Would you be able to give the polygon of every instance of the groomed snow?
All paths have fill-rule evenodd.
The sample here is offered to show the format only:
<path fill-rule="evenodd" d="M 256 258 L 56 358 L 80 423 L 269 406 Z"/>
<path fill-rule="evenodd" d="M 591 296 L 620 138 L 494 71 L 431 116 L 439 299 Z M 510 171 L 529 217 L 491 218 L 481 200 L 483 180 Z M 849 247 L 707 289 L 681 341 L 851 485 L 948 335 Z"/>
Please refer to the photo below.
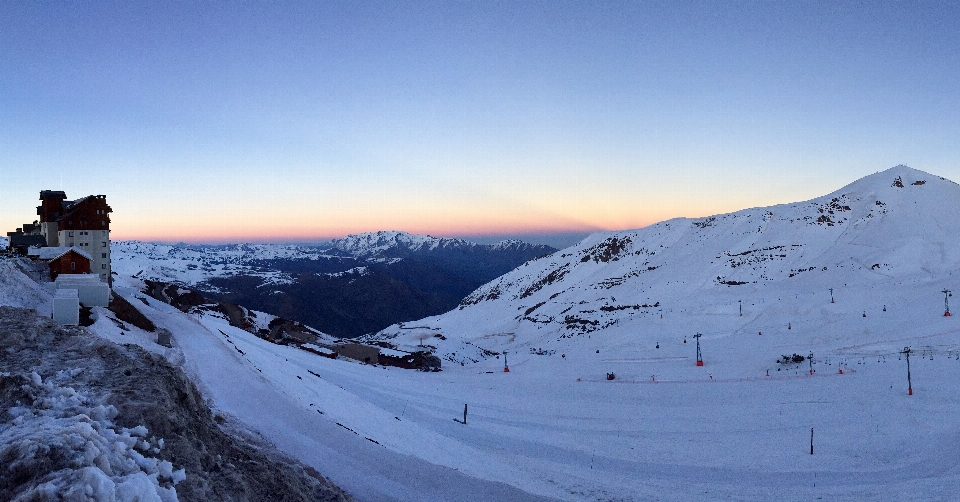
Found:
<path fill-rule="evenodd" d="M 157 325 L 170 329 L 186 369 L 220 410 L 234 415 L 362 500 L 635 500 L 954 500 L 960 488 L 960 324 L 944 314 L 944 289 L 955 288 L 960 260 L 960 187 L 927 173 L 900 167 L 862 180 L 822 199 L 694 220 L 673 220 L 636 231 L 595 235 L 576 246 L 532 262 L 481 288 L 463 309 L 389 329 L 379 335 L 406 351 L 433 344 L 445 361 L 442 373 L 425 373 L 332 360 L 291 347 L 273 345 L 210 315 L 187 315 L 156 301 L 142 309 Z M 611 237 L 632 237 L 615 260 L 595 260 Z M 121 275 L 116 289 L 135 304 L 137 281 Z M 776 364 L 781 355 L 814 355 L 813 363 Z M 910 346 L 913 395 L 908 395 L 903 347 Z M 696 333 L 700 333 L 704 366 L 696 367 Z M 568 271 L 545 279 L 569 262 Z M 833 226 L 815 220 L 829 214 Z M 890 186 L 898 176 L 905 187 Z"/>

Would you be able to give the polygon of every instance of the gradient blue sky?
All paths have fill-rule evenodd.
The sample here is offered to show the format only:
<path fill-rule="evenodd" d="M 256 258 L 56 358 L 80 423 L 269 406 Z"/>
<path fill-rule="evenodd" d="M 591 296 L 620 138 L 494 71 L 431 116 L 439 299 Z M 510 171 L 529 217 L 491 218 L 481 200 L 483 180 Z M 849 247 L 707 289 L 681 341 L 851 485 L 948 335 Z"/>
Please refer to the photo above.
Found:
<path fill-rule="evenodd" d="M 811 198 L 901 162 L 960 182 L 960 5 L 930 2 L 300 2 L 50 2 L 0 1 L 0 226 L 5 232 L 32 220 L 40 189 L 64 189 L 70 197 L 105 193 L 113 209 L 113 237 L 214 242 L 323 239 L 364 231 L 396 229 L 442 236 L 549 234 L 639 227 L 674 216 L 698 216 Z"/>

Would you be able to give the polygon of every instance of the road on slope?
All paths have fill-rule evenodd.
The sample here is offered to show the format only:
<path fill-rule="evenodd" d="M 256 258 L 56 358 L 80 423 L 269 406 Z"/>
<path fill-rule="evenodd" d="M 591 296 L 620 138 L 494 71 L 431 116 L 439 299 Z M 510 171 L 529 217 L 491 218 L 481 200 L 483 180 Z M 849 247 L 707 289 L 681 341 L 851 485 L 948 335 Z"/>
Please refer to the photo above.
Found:
<path fill-rule="evenodd" d="M 246 363 L 239 352 L 232 350 L 219 339 L 222 335 L 210 331 L 193 318 L 168 305 L 150 301 L 152 308 L 144 308 L 144 312 L 154 323 L 171 331 L 176 343 L 185 356 L 185 369 L 218 409 L 236 417 L 284 451 L 316 469 L 339 486 L 361 500 L 369 502 L 390 501 L 480 501 L 502 500 L 539 502 L 553 500 L 527 493 L 506 484 L 474 478 L 450 468 L 432 464 L 412 456 L 399 454 L 354 434 L 299 404 L 261 377 L 254 367 Z M 118 292 L 131 301 L 135 300 L 135 290 L 117 287 Z"/>

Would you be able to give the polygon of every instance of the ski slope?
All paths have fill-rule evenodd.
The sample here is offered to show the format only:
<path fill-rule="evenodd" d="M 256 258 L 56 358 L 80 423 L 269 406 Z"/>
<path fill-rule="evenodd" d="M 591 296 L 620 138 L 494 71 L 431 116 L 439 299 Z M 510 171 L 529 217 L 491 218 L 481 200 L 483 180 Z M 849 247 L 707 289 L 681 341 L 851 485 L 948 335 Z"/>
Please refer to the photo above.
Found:
<path fill-rule="evenodd" d="M 960 381 L 960 328 L 933 308 L 921 334 L 898 333 L 852 343 L 828 337 L 818 344 L 803 343 L 817 355 L 811 376 L 808 363 L 780 367 L 772 357 L 742 357 L 762 349 L 771 354 L 792 353 L 799 343 L 793 329 L 703 336 L 704 367 L 695 366 L 693 339 L 661 336 L 659 349 L 626 352 L 605 346 L 597 353 L 573 356 L 518 354 L 510 360 L 510 373 L 502 372 L 502 360 L 492 359 L 470 365 L 449 365 L 442 373 L 425 373 L 325 359 L 296 348 L 272 345 L 213 316 L 189 316 L 152 301 L 147 316 L 172 330 L 187 367 L 222 412 L 234 414 L 283 449 L 305 461 L 362 500 L 682 500 L 699 499 L 780 500 L 949 499 L 960 485 L 960 468 L 952 451 L 960 433 L 960 400 L 955 382 Z M 906 364 L 895 355 L 906 344 L 917 350 L 911 361 L 914 396 L 906 395 Z M 881 314 L 851 319 L 862 323 L 857 332 L 876 330 L 897 314 L 889 307 L 886 320 Z M 467 425 L 459 424 L 465 402 L 469 405 Z M 810 428 L 814 429 L 815 455 L 809 455 Z M 604 377 L 610 370 L 617 374 L 612 382 Z"/>
<path fill-rule="evenodd" d="M 334 371 L 329 382 L 308 373 L 305 368 L 324 372 L 323 362 L 330 362 L 345 375 L 365 373 L 376 368 L 340 361 L 329 360 L 298 349 L 271 344 L 232 326 L 224 319 L 207 315 L 188 314 L 149 298 L 144 306 L 136 289 L 121 285 L 119 280 L 114 290 L 138 306 L 154 323 L 172 331 L 175 347 L 165 350 L 154 343 L 154 335 L 131 328 L 124 333 L 107 317 L 110 313 L 101 310 L 101 318 L 90 329 L 115 342 L 137 343 L 160 351 L 172 360 L 181 363 L 219 412 L 233 415 L 281 449 L 315 468 L 339 486 L 362 500 L 545 500 L 502 483 L 468 476 L 452 468 L 434 464 L 373 442 L 339 425 L 331 418 L 351 409 L 350 416 L 362 417 L 374 407 L 357 397 L 351 397 L 352 390 L 339 389 Z M 344 419 L 360 429 L 370 429 Z M 330 416 L 319 413 L 328 409 Z M 308 383 L 298 387 L 293 382 Z"/>
<path fill-rule="evenodd" d="M 945 316 L 945 291 L 957 287 L 960 186 L 935 176 L 898 165 L 816 200 L 693 220 L 673 220 L 639 230 L 594 235 L 573 247 L 529 263 L 477 290 L 459 308 L 447 314 L 391 327 L 372 337 L 406 348 L 433 347 L 444 360 L 443 372 L 427 373 L 327 359 L 295 348 L 270 344 L 212 315 L 185 314 L 153 300 L 137 301 L 138 279 L 120 276 L 115 289 L 175 337 L 172 350 L 154 345 L 151 334 L 121 330 L 102 316 L 92 328 L 106 338 L 142 344 L 183 365 L 220 412 L 232 414 L 288 453 L 298 457 L 362 500 L 553 500 L 576 501 L 707 500 L 954 500 L 960 487 L 960 319 Z M 799 364 L 777 364 L 781 356 L 796 354 L 814 357 Z M 905 347 L 910 347 L 912 395 L 908 393 Z M 696 366 L 697 332 L 704 366 Z"/>

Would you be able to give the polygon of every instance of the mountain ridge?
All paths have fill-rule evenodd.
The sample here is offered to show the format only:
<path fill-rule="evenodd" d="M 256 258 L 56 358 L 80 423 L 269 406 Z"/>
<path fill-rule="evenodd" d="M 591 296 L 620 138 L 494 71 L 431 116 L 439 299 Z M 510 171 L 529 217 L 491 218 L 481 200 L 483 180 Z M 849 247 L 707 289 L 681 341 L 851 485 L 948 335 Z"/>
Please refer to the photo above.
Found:
<path fill-rule="evenodd" d="M 297 245 L 259 244 L 211 245 L 167 245 L 123 240 L 114 245 L 114 270 L 121 274 L 143 279 L 177 284 L 195 289 L 211 299 L 233 303 L 304 323 L 336 336 L 355 336 L 376 331 L 395 322 L 413 319 L 442 312 L 457 305 L 464 296 L 481 284 L 510 270 L 529 259 L 553 252 L 554 248 L 514 240 L 491 244 L 479 244 L 459 239 L 444 239 L 392 231 L 351 235 L 328 245 L 314 247 Z"/>
<path fill-rule="evenodd" d="M 674 218 L 640 229 L 592 234 L 576 245 L 525 264 L 471 292 L 454 311 L 417 321 L 446 337 L 435 344 L 446 359 L 455 362 L 479 361 L 512 345 L 537 343 L 564 346 L 566 341 L 606 330 L 641 329 L 657 316 L 696 310 L 696 298 L 703 297 L 705 311 L 737 307 L 736 297 L 801 295 L 811 288 L 824 291 L 847 284 L 875 285 L 897 280 L 930 281 L 960 266 L 960 253 L 946 242 L 960 231 L 960 185 L 946 179 L 901 165 L 860 179 L 826 195 L 801 202 L 754 208 L 700 218 Z M 413 333 L 397 324 L 367 338 L 371 340 L 388 340 L 401 348 L 414 346 Z M 499 332 L 513 334 L 515 342 L 508 344 L 495 338 L 474 348 L 476 338 Z"/>

